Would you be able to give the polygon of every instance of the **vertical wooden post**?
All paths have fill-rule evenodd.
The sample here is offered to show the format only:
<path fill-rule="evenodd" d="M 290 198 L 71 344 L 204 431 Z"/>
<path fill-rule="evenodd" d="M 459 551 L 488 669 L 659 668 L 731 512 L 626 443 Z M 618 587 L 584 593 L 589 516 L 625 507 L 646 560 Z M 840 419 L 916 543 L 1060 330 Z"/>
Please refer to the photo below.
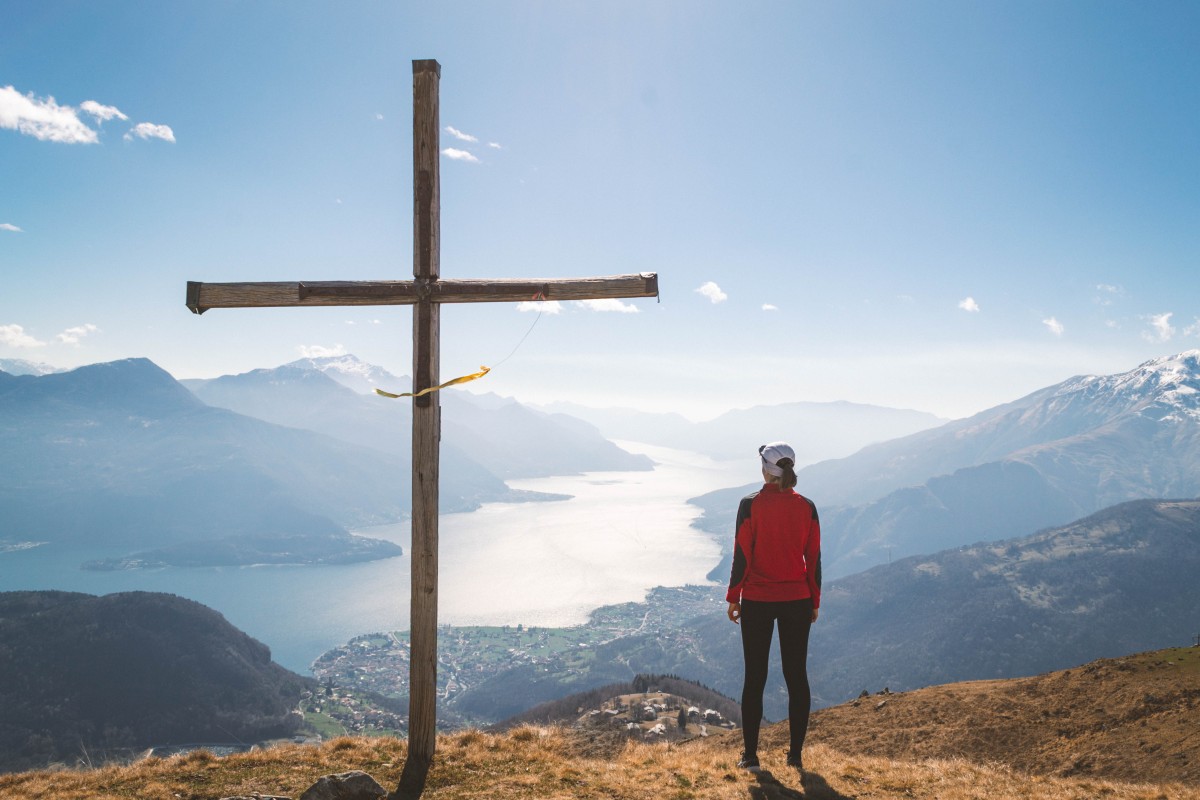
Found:
<path fill-rule="evenodd" d="M 440 442 L 440 400 L 437 391 L 413 400 L 412 459 L 411 620 L 410 702 L 408 756 L 394 797 L 414 800 L 422 794 L 436 746 L 437 618 L 438 594 L 438 525 Z M 440 304 L 432 301 L 428 289 L 440 277 L 439 64 L 434 60 L 414 60 L 413 64 L 414 276 L 420 299 L 414 306 L 413 319 L 414 348 L 414 392 L 440 383 Z"/>

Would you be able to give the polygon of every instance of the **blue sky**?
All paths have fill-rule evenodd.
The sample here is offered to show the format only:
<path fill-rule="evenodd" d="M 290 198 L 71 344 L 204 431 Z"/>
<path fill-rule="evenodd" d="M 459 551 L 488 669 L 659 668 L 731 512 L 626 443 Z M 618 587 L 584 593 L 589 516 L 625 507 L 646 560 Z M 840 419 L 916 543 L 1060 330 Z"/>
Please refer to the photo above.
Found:
<path fill-rule="evenodd" d="M 1200 48 L 1200 5 L 1190 2 L 404 2 L 0 2 L 0 356 L 67 366 L 145 355 L 178 377 L 207 377 L 285 363 L 306 354 L 349 352 L 405 375 L 411 368 L 409 308 L 213 310 L 198 318 L 184 308 L 185 281 L 411 278 L 411 61 L 433 57 L 441 63 L 443 274 L 447 277 L 566 277 L 659 272 L 662 297 L 607 309 L 565 304 L 542 316 L 515 354 L 473 387 L 533 401 L 567 400 L 711 416 L 730 408 L 802 400 L 847 400 L 964 416 L 1076 374 L 1124 371 L 1154 356 L 1200 347 Z M 469 305 L 443 310 L 442 373 L 447 378 L 502 361 L 529 330 L 537 314 L 509 305 Z"/>

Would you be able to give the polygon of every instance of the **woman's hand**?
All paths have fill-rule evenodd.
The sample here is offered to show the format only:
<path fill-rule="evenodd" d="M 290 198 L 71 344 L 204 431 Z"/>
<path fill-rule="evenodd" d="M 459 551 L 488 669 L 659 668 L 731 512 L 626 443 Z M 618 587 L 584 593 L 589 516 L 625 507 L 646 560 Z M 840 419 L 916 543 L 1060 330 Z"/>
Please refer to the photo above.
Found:
<path fill-rule="evenodd" d="M 728 607 L 727 614 L 729 619 L 736 624 L 740 624 L 741 610 L 741 605 L 737 602 L 730 602 Z"/>
<path fill-rule="evenodd" d="M 818 617 L 818 609 L 814 608 L 813 610 L 811 622 L 815 623 L 817 621 Z"/>

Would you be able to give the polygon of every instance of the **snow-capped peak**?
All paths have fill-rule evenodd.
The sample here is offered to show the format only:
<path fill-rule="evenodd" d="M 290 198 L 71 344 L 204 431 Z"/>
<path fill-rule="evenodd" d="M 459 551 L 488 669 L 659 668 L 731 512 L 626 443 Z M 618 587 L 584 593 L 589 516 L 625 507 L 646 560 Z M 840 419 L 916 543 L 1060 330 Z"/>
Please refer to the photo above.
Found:
<path fill-rule="evenodd" d="M 291 362 L 285 366 L 321 371 L 341 384 L 359 393 L 371 395 L 376 387 L 394 391 L 397 386 L 406 387 L 409 382 L 409 378 L 400 378 L 380 367 L 366 362 L 351 354 L 344 355 L 306 358 Z"/>
<path fill-rule="evenodd" d="M 1082 395 L 1112 410 L 1131 411 L 1157 419 L 1169 420 L 1184 416 L 1200 420 L 1200 350 L 1190 350 L 1174 355 L 1158 357 L 1147 361 L 1130 371 L 1106 376 L 1089 376 L 1067 381 L 1056 394 L 1057 398 Z"/>

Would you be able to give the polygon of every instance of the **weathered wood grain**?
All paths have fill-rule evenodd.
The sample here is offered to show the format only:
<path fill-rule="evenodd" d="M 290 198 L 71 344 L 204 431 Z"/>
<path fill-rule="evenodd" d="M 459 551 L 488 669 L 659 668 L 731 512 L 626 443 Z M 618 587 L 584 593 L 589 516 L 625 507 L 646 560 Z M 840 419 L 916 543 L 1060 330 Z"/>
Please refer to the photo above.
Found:
<path fill-rule="evenodd" d="M 213 308 L 249 308 L 254 307 L 414 305 L 426 298 L 437 304 L 450 303 L 515 302 L 538 300 L 562 301 L 592 299 L 654 297 L 658 296 L 658 281 L 655 272 L 598 277 L 574 278 L 464 279 L 415 280 L 264 282 L 213 283 L 189 282 L 187 306 L 197 314 Z"/>

